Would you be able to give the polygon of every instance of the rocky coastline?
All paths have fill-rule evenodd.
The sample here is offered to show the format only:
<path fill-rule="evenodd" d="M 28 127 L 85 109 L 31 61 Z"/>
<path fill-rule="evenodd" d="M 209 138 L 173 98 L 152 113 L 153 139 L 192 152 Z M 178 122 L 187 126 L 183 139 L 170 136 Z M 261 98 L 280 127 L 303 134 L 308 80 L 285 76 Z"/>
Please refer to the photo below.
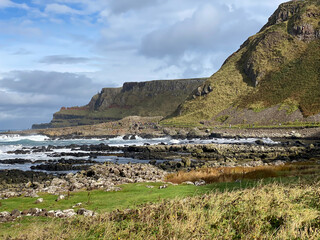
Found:
<path fill-rule="evenodd" d="M 8 170 L 0 170 L 0 199 L 4 199 L 23 196 L 40 200 L 38 193 L 44 193 L 56 195 L 57 199 L 62 198 L 72 191 L 89 191 L 97 189 L 105 191 L 121 191 L 121 185 L 130 183 L 147 182 L 165 182 L 167 175 L 178 171 L 189 171 L 201 168 L 216 167 L 231 167 L 242 166 L 249 167 L 276 165 L 281 165 L 300 162 L 309 162 L 320 164 L 320 142 L 317 137 L 318 129 L 312 129 L 308 131 L 303 130 L 280 132 L 282 137 L 275 143 L 267 143 L 262 140 L 257 140 L 252 143 L 244 143 L 222 144 L 214 143 L 198 144 L 190 142 L 186 144 L 169 144 L 163 143 L 156 145 L 146 144 L 142 146 L 110 146 L 103 143 L 96 145 L 80 145 L 74 144 L 67 146 L 54 146 L 23 148 L 10 153 L 22 155 L 32 153 L 47 153 L 58 160 L 39 160 L 33 161 L 21 158 L 1 160 L 10 165 L 21 164 L 32 164 L 31 169 L 34 171 Z M 72 209 L 48 211 L 44 209 L 33 208 L 28 210 L 7 212 L 0 212 L 0 222 L 12 221 L 23 216 L 39 216 L 65 218 L 78 215 L 93 216 L 94 212 L 81 208 L 77 210 Z M 163 134 L 179 139 L 183 138 L 190 139 L 199 138 L 207 140 L 221 138 L 230 135 L 231 131 L 218 132 L 194 130 L 188 132 L 183 130 L 178 131 L 170 129 L 164 129 Z M 109 162 L 102 162 L 97 159 L 103 156 L 111 156 L 115 158 L 124 158 L 141 160 L 146 163 L 133 163 L 121 164 Z M 246 134 L 231 129 L 234 139 L 240 139 L 246 136 L 256 137 L 269 136 L 272 131 L 266 131 L 264 136 L 261 131 L 246 131 Z M 129 140 L 137 136 L 128 134 L 122 138 Z M 54 151 L 68 147 L 71 150 L 66 152 Z M 199 185 L 199 182 L 191 182 L 187 184 Z M 199 181 L 201 185 L 207 183 Z"/>
<path fill-rule="evenodd" d="M 47 172 L 35 171 L 1 170 L 0 175 L 1 188 L 0 193 L 1 198 L 25 195 L 33 196 L 40 192 L 45 192 L 53 194 L 58 194 L 68 191 L 78 191 L 82 189 L 108 189 L 120 184 L 147 181 L 163 181 L 166 174 L 170 172 L 181 171 L 188 171 L 204 167 L 218 167 L 225 166 L 229 167 L 240 166 L 252 167 L 256 166 L 275 165 L 296 162 L 320 161 L 320 141 L 305 141 L 296 140 L 285 141 L 274 144 L 267 144 L 260 140 L 250 144 L 219 144 L 215 143 L 201 144 L 168 144 L 114 147 L 105 144 L 93 145 L 73 145 L 68 147 L 76 151 L 54 153 L 60 160 L 38 161 L 33 165 L 32 170 L 43 170 Z M 143 160 L 146 164 L 120 164 L 108 162 L 99 162 L 95 160 L 98 156 L 112 156 Z M 34 147 L 31 151 L 48 151 L 62 147 L 54 146 L 45 147 Z M 19 159 L 6 160 L 7 164 L 19 164 L 27 162 Z M 63 159 L 67 156 L 81 157 L 88 156 L 90 160 L 76 159 Z M 62 171 L 69 171 L 70 173 L 64 175 Z M 15 150 L 20 154 L 24 150 Z M 77 152 L 80 148 L 81 152 Z"/>
<path fill-rule="evenodd" d="M 39 199 L 39 193 L 55 194 L 57 198 L 73 191 L 90 191 L 96 189 L 107 191 L 120 191 L 122 184 L 142 182 L 165 182 L 166 175 L 179 171 L 190 171 L 201 168 L 216 167 L 231 167 L 242 166 L 249 167 L 276 165 L 281 165 L 299 162 L 311 162 L 320 164 L 320 128 L 244 129 L 224 128 L 226 129 L 171 128 L 152 125 L 152 130 L 129 123 L 131 130 L 119 131 L 114 135 L 107 132 L 96 131 L 92 127 L 90 133 L 83 131 L 84 127 L 79 128 L 40 130 L 32 133 L 45 134 L 52 139 L 64 140 L 78 138 L 101 138 L 106 139 L 121 135 L 124 140 L 133 140 L 139 137 L 146 139 L 152 139 L 156 137 L 169 137 L 173 139 L 189 139 L 188 144 L 162 143 L 155 145 L 146 143 L 142 146 L 110 146 L 104 143 L 93 145 L 72 144 L 68 146 L 52 146 L 54 145 L 18 149 L 10 152 L 13 156 L 19 154 L 19 158 L 6 159 L 1 162 L 9 165 L 30 164 L 33 171 L 9 170 L 0 170 L 0 199 L 4 199 L 21 196 Z M 94 215 L 83 208 L 79 213 L 71 208 L 67 211 L 49 211 L 34 208 L 29 210 L 0 213 L 0 221 L 10 221 L 23 216 L 33 216 L 66 217 L 78 215 Z M 260 139 L 250 143 L 240 143 L 224 144 L 216 143 L 212 140 L 231 138 L 236 140 L 248 138 L 255 138 Z M 25 159 L 21 156 L 32 153 L 44 153 L 56 160 L 34 160 Z M 135 159 L 144 163 L 134 163 L 118 164 L 117 159 Z M 193 143 L 193 139 L 202 139 L 208 142 L 204 144 Z M 112 157 L 116 162 L 103 161 L 104 157 Z M 264 138 L 269 138 L 277 142 L 269 143 L 263 141 Z M 65 147 L 69 151 L 62 151 Z M 200 184 L 206 184 L 202 180 Z M 188 184 L 199 184 L 192 182 Z"/>

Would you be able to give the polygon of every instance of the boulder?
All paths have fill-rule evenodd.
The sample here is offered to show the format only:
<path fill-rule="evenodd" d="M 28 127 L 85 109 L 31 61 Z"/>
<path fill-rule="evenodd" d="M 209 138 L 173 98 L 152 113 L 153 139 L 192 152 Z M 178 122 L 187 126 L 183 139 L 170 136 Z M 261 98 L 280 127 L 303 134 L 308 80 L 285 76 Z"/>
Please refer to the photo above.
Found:
<path fill-rule="evenodd" d="M 194 185 L 197 186 L 201 186 L 206 184 L 206 182 L 205 181 L 200 179 L 199 181 L 194 182 Z"/>
<path fill-rule="evenodd" d="M 43 203 L 43 198 L 40 198 L 36 200 L 35 203 L 36 204 Z"/>
<path fill-rule="evenodd" d="M 73 210 L 75 209 L 69 209 L 61 211 L 65 214 L 65 217 L 69 218 L 74 216 L 77 215 L 75 211 Z"/>
<path fill-rule="evenodd" d="M 163 185 L 159 186 L 159 189 L 164 189 L 168 187 L 168 185 L 164 184 L 166 185 Z"/>
<path fill-rule="evenodd" d="M 93 211 L 84 209 L 85 208 L 80 208 L 79 210 L 78 208 L 77 214 L 80 215 L 84 215 L 82 216 L 89 217 L 94 216 L 94 212 Z"/>
<path fill-rule="evenodd" d="M 56 200 L 57 202 L 65 199 L 65 196 L 63 195 L 59 195 L 57 199 Z"/>

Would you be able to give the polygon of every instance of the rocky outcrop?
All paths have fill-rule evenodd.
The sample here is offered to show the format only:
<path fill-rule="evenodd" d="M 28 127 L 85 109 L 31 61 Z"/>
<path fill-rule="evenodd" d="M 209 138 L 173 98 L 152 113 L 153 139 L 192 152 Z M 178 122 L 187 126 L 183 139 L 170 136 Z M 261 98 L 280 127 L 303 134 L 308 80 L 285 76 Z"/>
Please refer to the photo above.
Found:
<path fill-rule="evenodd" d="M 163 170 L 148 164 L 120 164 L 106 163 L 90 166 L 89 170 L 84 170 L 77 173 L 71 173 L 57 177 L 43 173 L 34 172 L 34 175 L 28 178 L 23 178 L 26 174 L 25 172 L 16 170 L 6 171 L 0 176 L 0 181 L 2 184 L 0 190 L 0 199 L 22 196 L 29 197 L 38 197 L 37 192 L 44 192 L 59 195 L 62 193 L 70 191 L 78 191 L 84 189 L 90 190 L 95 189 L 103 189 L 106 191 L 118 191 L 117 185 L 128 183 L 147 182 L 161 182 L 167 173 Z M 41 175 L 42 178 L 37 178 L 33 176 Z M 28 175 L 33 172 L 27 172 Z"/>
<path fill-rule="evenodd" d="M 61 108 L 61 110 L 53 115 L 53 120 L 48 124 L 37 124 L 33 125 L 33 129 L 45 128 L 62 127 L 84 125 L 90 125 L 103 122 L 116 121 L 128 116 L 134 116 L 151 117 L 160 116 L 164 117 L 172 114 L 181 103 L 186 100 L 186 98 L 206 80 L 206 78 L 197 78 L 193 79 L 167 80 L 159 80 L 144 82 L 128 82 L 123 84 L 123 87 L 119 88 L 105 88 L 99 93 L 92 98 L 88 105 L 83 107 Z"/>
<path fill-rule="evenodd" d="M 115 98 L 122 90 L 122 88 L 103 88 L 101 92 L 93 97 L 89 103 L 88 106 L 91 111 L 96 111 L 100 109 L 101 108 L 106 108 L 110 107 L 114 104 L 115 100 Z"/>
<path fill-rule="evenodd" d="M 9 222 L 13 221 L 25 216 L 30 217 L 30 216 L 37 217 L 42 217 L 61 218 L 70 218 L 79 215 L 81 215 L 85 217 L 92 217 L 98 214 L 95 212 L 81 208 L 76 211 L 74 209 L 56 210 L 52 210 L 48 211 L 45 209 L 33 208 L 31 208 L 27 210 L 20 211 L 16 209 L 11 211 L 12 212 L 3 211 L 5 212 L 0 212 L 0 223 Z"/>

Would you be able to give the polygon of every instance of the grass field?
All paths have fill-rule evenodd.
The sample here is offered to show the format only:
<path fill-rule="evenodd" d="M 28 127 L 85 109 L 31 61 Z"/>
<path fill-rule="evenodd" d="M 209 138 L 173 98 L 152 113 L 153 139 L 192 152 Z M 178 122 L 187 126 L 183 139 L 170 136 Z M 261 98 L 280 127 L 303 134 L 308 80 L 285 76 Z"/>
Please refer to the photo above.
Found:
<path fill-rule="evenodd" d="M 92 191 L 89 203 L 86 208 L 99 210 L 100 214 L 94 218 L 76 217 L 72 219 L 56 219 L 36 217 L 25 217 L 10 223 L 0 224 L 0 239 L 7 239 L 318 239 L 320 226 L 320 182 L 320 178 L 314 175 L 285 178 L 273 178 L 257 181 L 247 181 L 227 183 L 219 183 L 198 187 L 190 185 L 170 186 L 165 189 L 147 189 L 146 185 L 160 186 L 157 184 L 131 184 L 123 186 L 123 190 L 119 192 L 112 192 Z M 87 192 L 76 193 L 69 198 L 58 203 L 54 203 L 54 197 L 44 196 L 45 200 L 44 205 L 38 207 L 69 208 L 74 203 L 79 201 L 84 202 L 88 201 Z M 32 200 L 21 199 L 3 200 L 1 210 L 15 208 L 19 206 L 34 207 Z"/>
<path fill-rule="evenodd" d="M 83 208 L 95 211 L 99 215 L 89 218 L 79 216 L 69 219 L 63 219 L 39 217 L 23 217 L 12 222 L 0 224 L 0 239 L 133 239 L 320 239 L 320 169 L 316 160 L 311 162 L 297 163 L 278 166 L 206 168 L 185 172 L 180 172 L 167 176 L 167 181 L 178 183 L 203 179 L 209 184 L 201 186 L 183 184 L 177 185 L 166 182 L 167 188 L 159 189 L 166 183 L 138 183 L 121 185 L 121 191 L 107 192 L 100 190 L 65 193 L 67 198 L 58 202 L 55 201 L 57 196 L 49 194 L 39 194 L 45 201 L 40 204 L 35 204 L 36 198 L 17 197 L 0 201 L 0 211 L 24 210 L 37 207 L 49 210 L 58 210 L 70 209 L 74 205 L 81 202 Z"/>

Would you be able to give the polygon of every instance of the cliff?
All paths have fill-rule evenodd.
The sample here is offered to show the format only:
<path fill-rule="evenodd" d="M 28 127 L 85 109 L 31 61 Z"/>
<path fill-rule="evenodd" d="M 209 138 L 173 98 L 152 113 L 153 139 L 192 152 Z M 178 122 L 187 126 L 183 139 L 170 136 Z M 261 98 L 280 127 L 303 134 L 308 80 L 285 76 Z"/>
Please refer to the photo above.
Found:
<path fill-rule="evenodd" d="M 167 123 L 176 124 L 197 123 L 207 123 L 211 125 L 250 124 L 268 125 L 292 122 L 320 122 L 320 15 L 320 0 L 306 0 L 304 1 L 292 1 L 282 4 L 269 19 L 268 23 L 255 35 L 250 37 L 239 49 L 227 59 L 219 71 L 213 75 L 189 96 L 188 100 L 179 106 L 171 118 L 164 121 Z"/>
<path fill-rule="evenodd" d="M 195 79 L 165 80 L 159 80 L 144 82 L 125 82 L 121 88 L 103 88 L 100 93 L 92 97 L 92 98 L 88 105 L 81 107 L 61 108 L 61 110 L 53 115 L 53 120 L 48 124 L 37 124 L 33 125 L 33 129 L 39 128 L 58 127 L 76 126 L 81 125 L 89 125 L 98 123 L 118 120 L 128 116 L 140 116 L 147 117 L 162 116 L 164 117 L 173 113 L 181 103 L 185 101 L 189 94 L 206 80 L 206 78 L 199 78 Z"/>

